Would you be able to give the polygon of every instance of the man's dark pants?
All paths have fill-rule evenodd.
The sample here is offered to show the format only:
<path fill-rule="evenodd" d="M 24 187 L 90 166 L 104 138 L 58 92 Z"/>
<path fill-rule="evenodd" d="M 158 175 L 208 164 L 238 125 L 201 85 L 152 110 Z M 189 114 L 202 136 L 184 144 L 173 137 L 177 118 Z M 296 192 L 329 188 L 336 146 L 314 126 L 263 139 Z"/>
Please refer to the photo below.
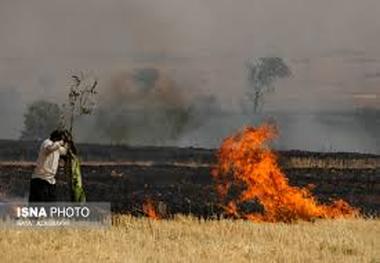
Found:
<path fill-rule="evenodd" d="M 30 183 L 30 187 L 29 202 L 55 202 L 56 200 L 56 186 L 55 184 L 51 184 L 45 180 L 37 178 L 32 178 Z"/>

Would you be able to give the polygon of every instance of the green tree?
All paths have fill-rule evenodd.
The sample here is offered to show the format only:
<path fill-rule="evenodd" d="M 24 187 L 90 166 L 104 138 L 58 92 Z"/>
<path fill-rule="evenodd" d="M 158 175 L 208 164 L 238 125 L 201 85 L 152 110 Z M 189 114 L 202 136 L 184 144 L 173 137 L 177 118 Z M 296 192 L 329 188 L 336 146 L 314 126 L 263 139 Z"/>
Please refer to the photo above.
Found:
<path fill-rule="evenodd" d="M 61 111 L 60 107 L 56 104 L 48 101 L 43 100 L 39 100 L 34 102 L 28 106 L 27 110 L 24 116 L 24 128 L 19 139 L 24 140 L 41 140 L 45 138 L 55 129 L 59 128 L 61 116 Z"/>
<path fill-rule="evenodd" d="M 264 102 L 264 97 L 265 93 L 271 90 L 274 90 L 274 85 L 275 80 L 282 78 L 289 77 L 291 74 L 291 70 L 281 57 L 261 57 L 252 62 L 248 63 L 248 69 L 250 89 L 248 93 L 248 98 L 253 104 L 253 109 L 254 113 L 255 113 L 262 109 Z"/>

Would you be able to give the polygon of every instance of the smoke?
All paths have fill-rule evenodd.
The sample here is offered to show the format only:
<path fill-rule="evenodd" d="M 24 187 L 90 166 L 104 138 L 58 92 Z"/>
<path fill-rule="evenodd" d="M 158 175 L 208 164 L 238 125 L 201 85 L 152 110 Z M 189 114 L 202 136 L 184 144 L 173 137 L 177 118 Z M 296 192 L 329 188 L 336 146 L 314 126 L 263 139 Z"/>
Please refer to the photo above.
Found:
<path fill-rule="evenodd" d="M 251 58 L 274 55 L 287 59 L 293 70 L 294 78 L 276 83 L 276 91 L 266 97 L 265 114 L 271 113 L 284 128 L 282 140 L 279 144 L 287 148 L 313 149 L 334 148 L 345 150 L 379 151 L 374 148 L 379 137 L 372 126 L 364 124 L 353 115 L 357 107 L 380 108 L 379 78 L 380 66 L 380 42 L 378 13 L 380 2 L 376 0 L 330 0 L 312 1 L 290 0 L 243 0 L 239 1 L 219 0 L 144 0 L 22 1 L 2 0 L 0 4 L 0 90 L 13 89 L 18 96 L 7 97 L 6 93 L 1 93 L 3 105 L 2 121 L 12 125 L 3 125 L 0 130 L 0 138 L 19 138 L 25 106 L 40 98 L 61 104 L 66 93 L 70 75 L 80 70 L 92 70 L 98 78 L 102 89 L 97 112 L 92 118 L 81 119 L 78 125 L 78 137 L 81 141 L 102 142 L 126 142 L 132 144 L 144 144 L 216 147 L 224 137 L 252 121 L 252 117 L 240 112 L 247 86 L 246 62 Z M 321 115 L 339 118 L 335 123 L 327 123 Z M 334 112 L 342 112 L 340 118 Z M 348 113 L 352 117 L 341 117 Z"/>
<path fill-rule="evenodd" d="M 11 138 L 19 135 L 21 131 L 23 123 L 23 111 L 27 108 L 20 105 L 22 105 L 19 92 L 12 87 L 5 87 L 0 90 L 0 120 L 6 125 L 7 129 L 5 129 L 0 133 L 3 137 L 7 138 Z M 5 125 L 0 126 L 4 127 Z"/>
<path fill-rule="evenodd" d="M 177 140 L 185 133 L 203 125 L 217 110 L 217 104 L 214 97 L 195 93 L 178 86 L 177 82 L 164 70 L 153 67 L 142 67 L 119 73 L 112 76 L 102 89 L 98 105 L 91 122 L 79 122 L 79 132 L 82 139 L 91 136 L 94 141 L 108 143 L 125 143 L 135 145 L 165 145 L 170 144 L 175 145 Z M 92 132 L 88 130 L 87 126 L 93 126 Z"/>
<path fill-rule="evenodd" d="M 115 76 L 102 96 L 96 117 L 96 126 L 113 142 L 119 143 L 156 144 L 162 143 L 166 140 L 176 138 L 181 132 L 190 120 L 190 106 L 180 92 L 175 82 L 166 76 L 156 68 L 143 68 L 129 72 L 121 73 Z"/>

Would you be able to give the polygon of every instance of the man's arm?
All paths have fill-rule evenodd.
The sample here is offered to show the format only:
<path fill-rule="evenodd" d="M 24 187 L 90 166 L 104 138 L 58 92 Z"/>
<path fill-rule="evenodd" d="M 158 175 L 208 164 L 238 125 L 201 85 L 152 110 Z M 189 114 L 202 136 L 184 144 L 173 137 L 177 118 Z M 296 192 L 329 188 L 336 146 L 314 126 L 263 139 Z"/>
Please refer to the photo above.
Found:
<path fill-rule="evenodd" d="M 65 148 L 63 147 L 64 143 L 63 141 L 56 141 L 58 142 L 49 143 L 45 145 L 44 144 L 44 149 L 49 153 L 53 152 L 57 150 L 60 150 L 60 148 Z"/>
<path fill-rule="evenodd" d="M 59 150 L 60 155 L 66 155 L 68 150 L 68 145 L 69 144 L 65 143 L 62 145 L 64 146 L 60 145 Z"/>

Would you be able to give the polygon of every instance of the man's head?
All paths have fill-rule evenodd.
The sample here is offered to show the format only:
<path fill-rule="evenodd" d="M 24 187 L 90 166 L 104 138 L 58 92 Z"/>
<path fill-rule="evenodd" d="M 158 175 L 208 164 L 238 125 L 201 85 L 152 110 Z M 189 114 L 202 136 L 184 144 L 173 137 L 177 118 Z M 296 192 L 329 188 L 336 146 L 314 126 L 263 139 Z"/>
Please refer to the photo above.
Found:
<path fill-rule="evenodd" d="M 59 130 L 54 130 L 50 135 L 50 140 L 54 142 L 58 141 L 63 140 L 63 131 Z"/>

